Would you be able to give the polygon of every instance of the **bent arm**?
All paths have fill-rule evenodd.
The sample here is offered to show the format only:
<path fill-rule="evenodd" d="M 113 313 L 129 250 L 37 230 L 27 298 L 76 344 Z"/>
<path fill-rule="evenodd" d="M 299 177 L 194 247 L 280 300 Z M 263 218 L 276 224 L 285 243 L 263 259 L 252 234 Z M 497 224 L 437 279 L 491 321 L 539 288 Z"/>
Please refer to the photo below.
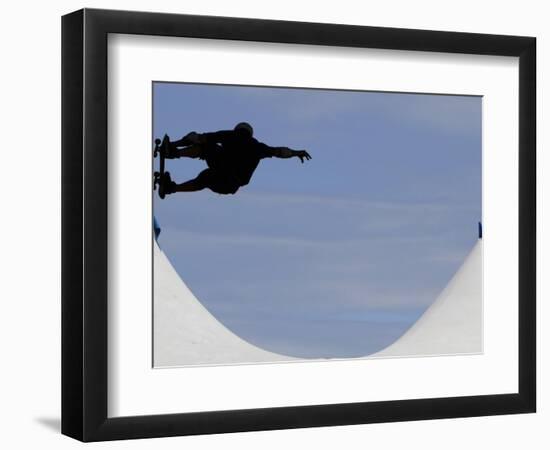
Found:
<path fill-rule="evenodd" d="M 177 147 L 187 146 L 195 144 L 216 143 L 220 143 L 222 144 L 230 137 L 232 132 L 228 130 L 221 130 L 221 131 L 206 133 L 202 133 L 192 132 L 183 137 L 179 140 L 171 143 Z"/>
<path fill-rule="evenodd" d="M 199 134 L 199 143 L 210 143 L 225 144 L 233 136 L 234 132 L 230 130 L 222 130 L 220 131 L 212 132 Z"/>

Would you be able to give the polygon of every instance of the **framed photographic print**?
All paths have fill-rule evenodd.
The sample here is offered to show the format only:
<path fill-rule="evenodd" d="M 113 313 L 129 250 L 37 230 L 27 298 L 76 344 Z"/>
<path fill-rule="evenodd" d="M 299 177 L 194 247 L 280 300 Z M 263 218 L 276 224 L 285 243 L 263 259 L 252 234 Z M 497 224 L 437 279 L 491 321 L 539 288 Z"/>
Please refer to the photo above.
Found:
<path fill-rule="evenodd" d="M 84 441 L 92 441 L 534 412 L 536 400 L 535 161 L 535 38 L 232 18 L 82 9 L 62 18 L 63 169 L 62 433 Z"/>

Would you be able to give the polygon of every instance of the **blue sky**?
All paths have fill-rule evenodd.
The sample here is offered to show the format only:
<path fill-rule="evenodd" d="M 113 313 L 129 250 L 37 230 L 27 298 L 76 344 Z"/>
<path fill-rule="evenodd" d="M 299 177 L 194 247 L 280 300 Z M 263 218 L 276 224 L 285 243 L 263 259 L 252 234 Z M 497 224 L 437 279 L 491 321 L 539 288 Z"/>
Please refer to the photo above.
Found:
<path fill-rule="evenodd" d="M 297 159 L 264 159 L 249 184 L 233 196 L 221 196 L 210 191 L 174 194 L 161 201 L 155 195 L 154 212 L 162 229 L 159 244 L 195 295 L 224 325 L 249 342 L 271 351 L 299 357 L 340 357 L 363 356 L 382 349 L 404 333 L 433 301 L 459 267 L 477 239 L 477 224 L 481 216 L 481 97 L 475 97 L 165 83 L 153 83 L 153 126 L 155 138 L 167 133 L 174 141 L 190 131 L 202 132 L 233 128 L 238 121 L 249 121 L 254 127 L 256 138 L 269 145 L 308 150 L 314 159 L 303 164 Z M 203 161 L 184 158 L 166 163 L 177 183 L 194 177 L 206 167 Z"/>

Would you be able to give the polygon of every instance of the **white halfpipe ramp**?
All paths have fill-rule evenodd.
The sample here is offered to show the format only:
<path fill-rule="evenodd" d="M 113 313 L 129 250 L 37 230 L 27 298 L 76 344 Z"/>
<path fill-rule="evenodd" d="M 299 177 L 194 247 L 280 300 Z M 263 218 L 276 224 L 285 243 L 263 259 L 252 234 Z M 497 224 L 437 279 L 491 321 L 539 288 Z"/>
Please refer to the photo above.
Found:
<path fill-rule="evenodd" d="M 478 241 L 463 264 L 436 300 L 419 319 L 401 338 L 385 349 L 370 356 L 377 357 L 462 354 L 482 352 L 482 240 Z"/>
<path fill-rule="evenodd" d="M 154 247 L 154 330 L 154 367 L 168 367 L 194 365 L 211 365 L 291 361 L 299 359 L 262 350 L 235 335 L 217 320 L 197 299 L 181 279 L 165 255 L 155 242 Z M 380 352 L 364 356 L 369 358 L 476 353 L 482 352 L 482 241 L 478 240 L 462 266 L 436 300 L 410 329 L 394 343 Z"/>

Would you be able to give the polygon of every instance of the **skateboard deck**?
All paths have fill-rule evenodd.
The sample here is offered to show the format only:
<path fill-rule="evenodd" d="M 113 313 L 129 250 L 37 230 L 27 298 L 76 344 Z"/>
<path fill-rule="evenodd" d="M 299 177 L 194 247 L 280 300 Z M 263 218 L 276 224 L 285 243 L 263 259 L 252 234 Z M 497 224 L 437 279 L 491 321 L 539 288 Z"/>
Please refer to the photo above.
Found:
<path fill-rule="evenodd" d="M 169 143 L 170 143 L 168 135 L 165 134 L 162 141 L 158 137 L 155 141 L 155 146 L 153 154 L 154 158 L 159 157 L 159 171 L 154 171 L 154 178 L 153 189 L 158 191 L 159 197 L 164 200 L 166 194 L 165 190 L 165 186 L 169 184 L 171 180 L 170 173 L 165 170 L 165 162 L 169 149 Z"/>

